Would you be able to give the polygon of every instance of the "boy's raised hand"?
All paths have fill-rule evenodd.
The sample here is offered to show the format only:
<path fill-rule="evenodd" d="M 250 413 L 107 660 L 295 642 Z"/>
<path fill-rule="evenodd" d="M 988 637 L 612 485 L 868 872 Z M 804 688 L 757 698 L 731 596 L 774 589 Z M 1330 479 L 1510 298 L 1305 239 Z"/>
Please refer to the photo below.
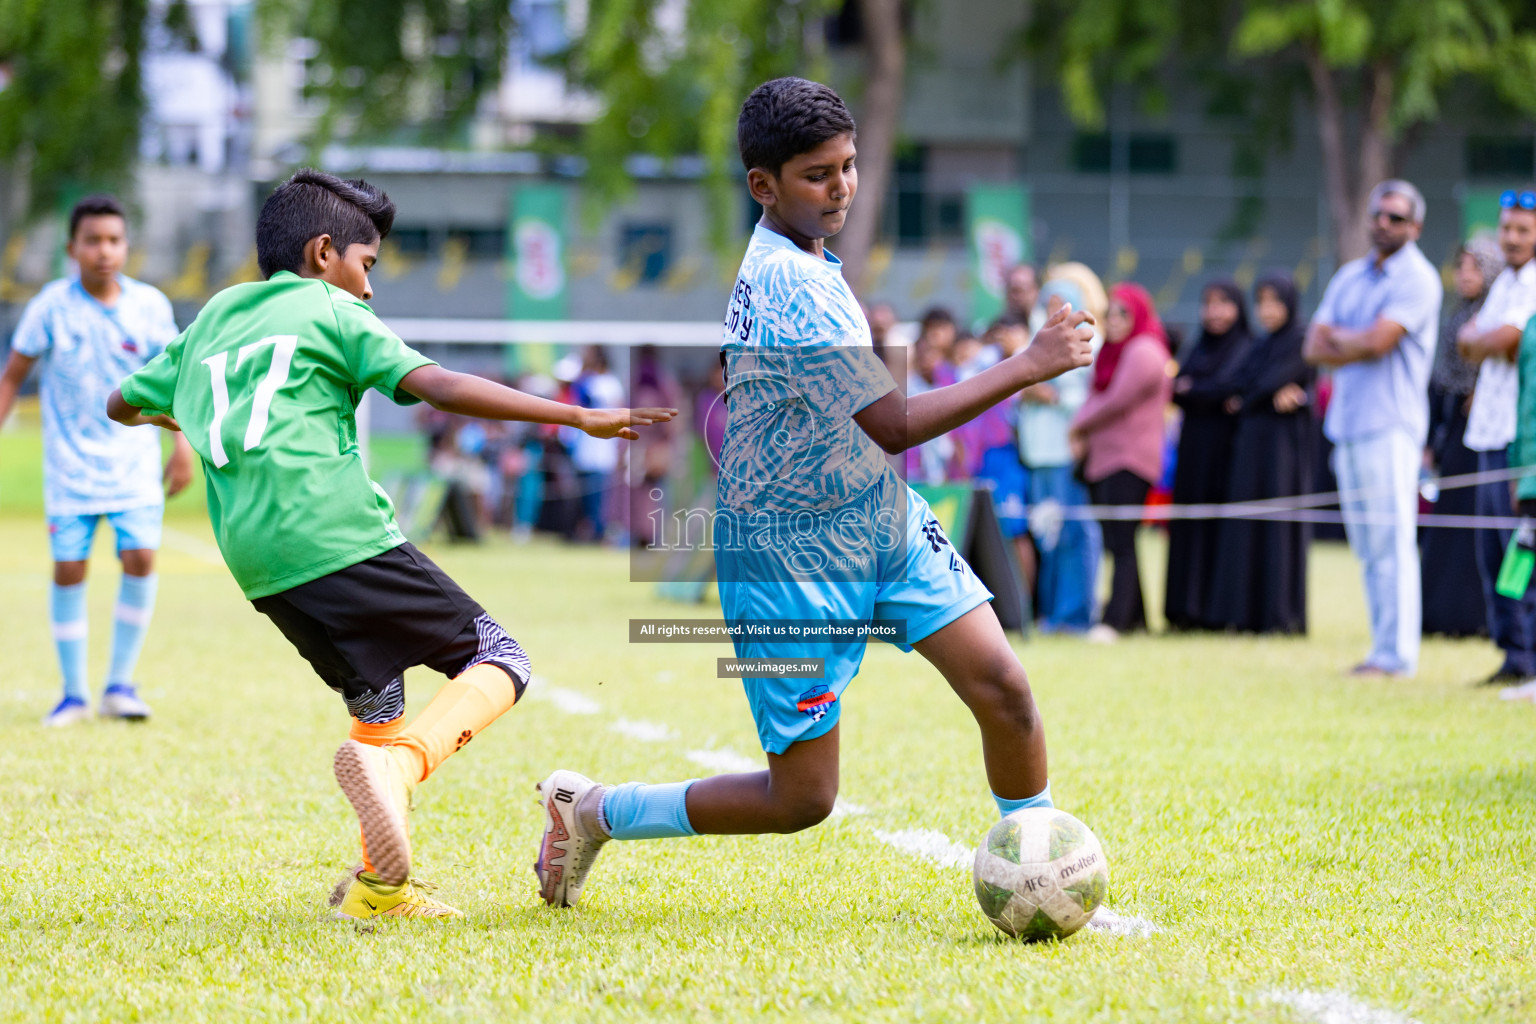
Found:
<path fill-rule="evenodd" d="M 673 408 L 640 408 L 636 409 L 585 409 L 580 429 L 596 438 L 621 438 L 629 440 L 639 440 L 639 434 L 632 428 L 636 426 L 647 426 L 670 421 L 678 415 L 678 410 Z"/>
<path fill-rule="evenodd" d="M 1090 313 L 1073 310 L 1071 304 L 1064 304 L 1035 335 L 1030 344 L 1021 354 L 1030 358 L 1035 363 L 1039 381 L 1048 380 L 1068 371 L 1089 365 L 1092 360 L 1093 325 L 1097 322 Z"/>

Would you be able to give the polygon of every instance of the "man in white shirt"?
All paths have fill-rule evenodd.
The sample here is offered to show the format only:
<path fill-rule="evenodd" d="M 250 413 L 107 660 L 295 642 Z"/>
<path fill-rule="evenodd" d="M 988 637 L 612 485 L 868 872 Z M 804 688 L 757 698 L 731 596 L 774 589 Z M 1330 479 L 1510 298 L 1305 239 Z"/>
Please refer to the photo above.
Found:
<path fill-rule="evenodd" d="M 1536 309 L 1536 191 L 1505 192 L 1501 198 L 1499 240 L 1507 265 L 1493 283 L 1479 313 L 1463 327 L 1456 341 L 1463 358 L 1481 364 L 1465 434 L 1465 445 L 1478 453 L 1479 472 L 1504 470 L 1508 466 L 1507 448 L 1515 437 L 1519 386 L 1516 362 L 1524 328 Z M 1497 594 L 1493 588 L 1510 535 L 1508 530 L 1478 529 L 1475 540 L 1491 637 L 1503 652 L 1503 663 L 1484 683 L 1488 685 L 1511 685 L 1536 676 L 1536 594 L 1517 601 Z M 1510 485 L 1497 479 L 1477 486 L 1474 508 L 1478 516 L 1512 516 Z"/>
<path fill-rule="evenodd" d="M 1421 637 L 1420 570 L 1416 538 L 1417 476 L 1428 425 L 1427 384 L 1438 331 L 1442 291 L 1440 276 L 1417 246 L 1426 210 L 1421 192 L 1405 180 L 1387 180 L 1374 187 L 1368 201 L 1373 253 L 1342 265 L 1329 282 L 1307 333 L 1303 354 L 1310 363 L 1332 367 L 1334 388 L 1323 429 L 1335 445 L 1334 464 L 1342 494 L 1341 507 L 1351 548 L 1361 562 L 1371 624 L 1372 650 L 1351 673 L 1364 676 L 1411 675 L 1416 671 Z"/>

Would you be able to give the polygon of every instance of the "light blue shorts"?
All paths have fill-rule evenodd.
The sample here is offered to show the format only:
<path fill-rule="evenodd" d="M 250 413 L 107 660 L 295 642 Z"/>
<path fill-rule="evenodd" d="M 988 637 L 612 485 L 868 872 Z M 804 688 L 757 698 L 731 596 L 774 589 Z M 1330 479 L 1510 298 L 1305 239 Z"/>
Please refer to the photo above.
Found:
<path fill-rule="evenodd" d="M 51 516 L 47 517 L 52 555 L 55 562 L 85 561 L 89 556 L 98 522 L 104 517 L 115 532 L 117 552 L 142 549 L 157 550 L 161 545 L 164 505 L 156 504 L 109 513 Z"/>
<path fill-rule="evenodd" d="M 826 535 L 824 550 L 841 559 L 837 565 L 864 564 L 856 574 L 824 572 L 801 575 L 783 568 L 789 558 L 805 559 L 809 545 L 802 531 L 792 551 L 781 545 L 767 551 L 733 552 L 717 547 L 720 592 L 725 620 L 733 624 L 840 620 L 863 622 L 896 620 L 905 624 L 904 642 L 892 642 L 904 651 L 994 597 L 951 544 L 926 502 L 890 472 L 859 502 L 865 515 L 883 507 L 901 514 L 904 500 L 904 543 L 897 537 L 885 552 L 877 540 L 865 540 L 862 555 L 847 539 Z M 760 639 L 738 634 L 734 642 L 737 658 L 824 659 L 824 673 L 821 679 L 764 677 L 742 679 L 764 751 L 780 754 L 796 742 L 815 738 L 829 732 L 840 718 L 841 694 L 859 670 L 867 643 Z"/>

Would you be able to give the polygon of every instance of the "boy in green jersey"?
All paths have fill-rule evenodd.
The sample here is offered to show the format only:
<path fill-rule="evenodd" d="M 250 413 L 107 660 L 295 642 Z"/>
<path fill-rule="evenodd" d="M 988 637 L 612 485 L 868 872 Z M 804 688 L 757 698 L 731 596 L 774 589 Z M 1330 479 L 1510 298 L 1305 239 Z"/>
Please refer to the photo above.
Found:
<path fill-rule="evenodd" d="M 281 630 L 327 684 L 342 695 L 353 718 L 351 737 L 334 756 L 335 777 L 360 819 L 365 863 L 346 881 L 338 915 L 361 919 L 382 916 L 458 916 L 412 881 L 407 815 L 414 786 L 517 701 L 529 679 L 529 658 L 499 624 L 399 532 L 388 496 L 367 477 L 357 444 L 355 409 L 366 388 L 377 389 L 401 405 L 424 400 L 436 408 L 468 416 L 574 426 L 595 437 L 637 439 L 634 426 L 671 420 L 676 409 L 583 409 L 534 397 L 471 375 L 448 371 L 406 346 L 364 303 L 373 295 L 368 276 L 394 217 L 394 204 L 374 186 L 302 169 L 267 198 L 257 223 L 258 262 L 266 281 L 230 287 L 211 298 L 192 325 L 159 356 L 125 379 L 108 401 L 108 415 L 121 424 L 154 424 L 182 430 L 206 469 L 209 513 L 223 557 L 247 598 Z M 402 672 L 413 665 L 426 665 L 452 678 L 414 721 L 405 726 Z"/>

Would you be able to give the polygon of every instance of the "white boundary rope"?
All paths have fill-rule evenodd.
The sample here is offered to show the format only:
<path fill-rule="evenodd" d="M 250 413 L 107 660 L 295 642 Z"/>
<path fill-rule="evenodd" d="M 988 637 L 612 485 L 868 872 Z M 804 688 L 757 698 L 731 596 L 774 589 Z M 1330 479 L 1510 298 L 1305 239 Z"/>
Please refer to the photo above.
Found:
<path fill-rule="evenodd" d="M 1060 520 L 1153 521 L 1231 519 L 1334 524 L 1345 523 L 1343 510 L 1323 508 L 1390 495 L 1383 489 L 1358 489 L 1350 491 L 1332 491 L 1243 502 L 1149 505 L 1089 505 L 1067 506 L 1048 500 L 1032 507 L 1029 515 L 1032 532 L 1050 532 L 1053 520 Z M 1427 513 L 1414 516 L 1418 526 L 1458 529 L 1518 529 L 1524 521 L 1518 516 L 1493 517 Z M 1440 491 L 1471 487 L 1486 483 L 1507 482 L 1536 474 L 1536 467 L 1522 467 L 1448 476 L 1435 481 Z M 1352 521 L 1389 525 L 1397 521 L 1393 515 L 1368 515 L 1351 516 Z"/>

